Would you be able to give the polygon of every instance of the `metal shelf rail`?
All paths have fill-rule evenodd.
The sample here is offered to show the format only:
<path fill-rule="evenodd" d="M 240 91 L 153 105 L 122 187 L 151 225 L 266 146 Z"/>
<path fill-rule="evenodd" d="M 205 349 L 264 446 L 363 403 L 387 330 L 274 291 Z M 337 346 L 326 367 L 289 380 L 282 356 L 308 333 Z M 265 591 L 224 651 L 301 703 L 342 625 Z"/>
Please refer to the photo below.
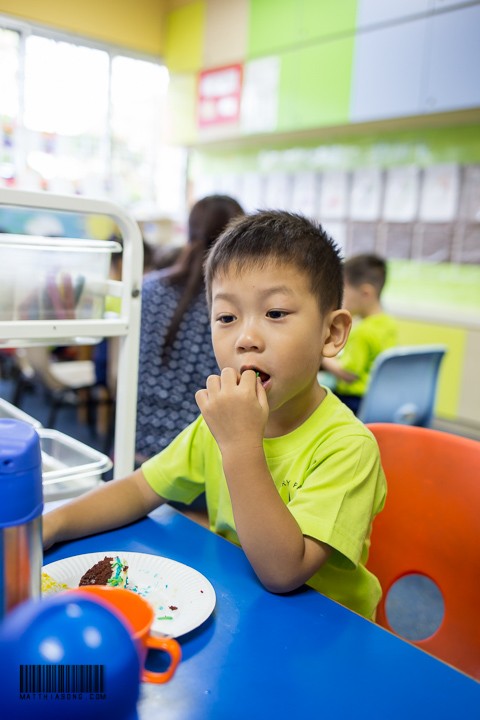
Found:
<path fill-rule="evenodd" d="M 142 278 L 143 270 L 143 245 L 139 227 L 133 219 L 114 203 L 84 197 L 56 195 L 45 192 L 34 192 L 0 188 L 0 206 L 25 210 L 35 210 L 107 216 L 115 222 L 123 236 L 123 258 L 121 283 L 111 283 L 117 286 L 116 291 L 121 297 L 121 309 L 117 318 L 77 319 L 0 320 L 0 347 L 11 348 L 38 343 L 44 340 L 50 344 L 79 344 L 79 338 L 92 337 L 99 338 L 119 336 L 119 343 L 114 454 L 114 477 L 120 477 L 132 471 L 134 466 L 136 409 Z M 12 276 L 17 268 L 11 267 Z M 12 254 L 12 263 L 16 260 Z"/>

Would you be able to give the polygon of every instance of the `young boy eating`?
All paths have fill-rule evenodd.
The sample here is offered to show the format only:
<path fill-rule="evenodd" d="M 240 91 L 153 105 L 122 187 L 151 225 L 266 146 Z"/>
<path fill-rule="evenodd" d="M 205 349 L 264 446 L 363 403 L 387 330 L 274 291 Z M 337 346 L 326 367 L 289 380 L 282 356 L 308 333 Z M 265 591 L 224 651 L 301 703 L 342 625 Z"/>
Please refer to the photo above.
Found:
<path fill-rule="evenodd" d="M 207 294 L 211 310 L 212 340 L 221 375 L 212 375 L 195 397 L 202 414 L 164 450 L 126 478 L 115 480 L 44 516 L 44 547 L 55 542 L 110 529 L 136 520 L 168 500 L 190 503 L 205 490 L 210 529 L 234 542 L 240 543 L 261 583 L 272 592 L 285 593 L 307 583 L 319 591 L 371 619 L 381 594 L 378 580 L 365 568 L 372 519 L 383 507 L 386 489 L 377 446 L 372 435 L 337 397 L 317 384 L 317 371 L 323 357 L 333 357 L 344 347 L 351 325 L 351 315 L 342 308 L 342 264 L 336 247 L 321 227 L 297 215 L 276 211 L 266 211 L 233 220 L 210 251 L 206 265 Z"/>

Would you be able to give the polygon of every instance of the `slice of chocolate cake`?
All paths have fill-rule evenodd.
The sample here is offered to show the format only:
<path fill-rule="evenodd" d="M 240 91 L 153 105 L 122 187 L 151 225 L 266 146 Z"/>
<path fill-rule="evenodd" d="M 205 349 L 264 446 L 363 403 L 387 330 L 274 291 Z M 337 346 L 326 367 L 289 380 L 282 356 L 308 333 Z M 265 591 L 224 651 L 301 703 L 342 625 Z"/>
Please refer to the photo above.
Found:
<path fill-rule="evenodd" d="M 84 573 L 79 582 L 79 587 L 89 585 L 106 585 L 116 587 L 126 587 L 128 580 L 127 572 L 129 566 L 119 557 L 106 557 L 95 564 Z"/>

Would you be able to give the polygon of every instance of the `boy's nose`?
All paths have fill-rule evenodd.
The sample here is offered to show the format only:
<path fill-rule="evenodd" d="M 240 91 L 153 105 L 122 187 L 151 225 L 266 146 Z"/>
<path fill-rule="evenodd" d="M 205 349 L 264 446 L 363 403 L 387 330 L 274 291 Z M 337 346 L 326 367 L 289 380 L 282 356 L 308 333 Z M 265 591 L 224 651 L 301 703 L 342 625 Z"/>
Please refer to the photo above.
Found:
<path fill-rule="evenodd" d="M 237 338 L 236 347 L 237 351 L 241 352 L 245 352 L 253 350 L 260 351 L 264 348 L 264 343 L 259 332 L 250 326 L 243 327 Z"/>

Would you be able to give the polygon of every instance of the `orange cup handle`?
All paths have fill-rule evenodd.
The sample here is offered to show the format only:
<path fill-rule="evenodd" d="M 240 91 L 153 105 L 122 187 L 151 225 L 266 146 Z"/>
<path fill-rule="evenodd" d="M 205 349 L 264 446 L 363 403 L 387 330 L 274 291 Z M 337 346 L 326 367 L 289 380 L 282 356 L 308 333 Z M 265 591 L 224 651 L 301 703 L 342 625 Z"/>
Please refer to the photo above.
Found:
<path fill-rule="evenodd" d="M 178 642 L 172 638 L 161 638 L 153 636 L 148 636 L 146 642 L 147 648 L 163 650 L 169 654 L 171 662 L 167 670 L 163 672 L 155 672 L 144 668 L 142 675 L 142 680 L 147 682 L 156 683 L 164 683 L 170 680 L 174 673 L 181 659 L 181 648 Z"/>

